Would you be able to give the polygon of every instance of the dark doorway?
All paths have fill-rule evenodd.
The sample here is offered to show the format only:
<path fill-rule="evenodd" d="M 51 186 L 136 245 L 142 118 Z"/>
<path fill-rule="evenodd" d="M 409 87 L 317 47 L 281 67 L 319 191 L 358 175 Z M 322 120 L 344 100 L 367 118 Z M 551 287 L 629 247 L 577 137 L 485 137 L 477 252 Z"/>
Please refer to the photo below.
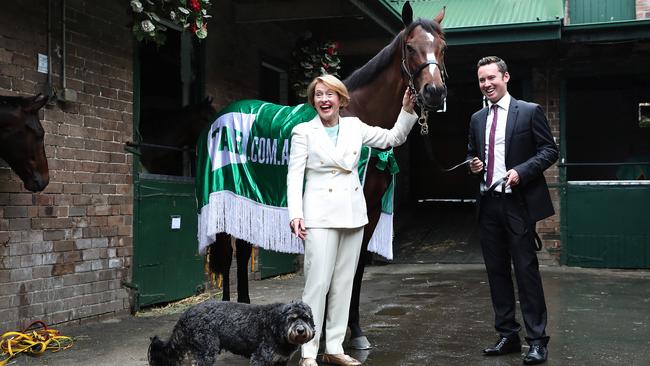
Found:
<path fill-rule="evenodd" d="M 567 180 L 572 181 L 617 180 L 650 180 L 649 167 L 630 165 L 635 162 L 650 162 L 650 127 L 643 127 L 640 123 L 639 104 L 650 103 L 650 79 L 646 76 L 623 77 L 619 76 L 596 76 L 569 80 L 567 84 L 566 141 L 566 158 L 569 163 L 603 164 L 599 165 L 567 166 Z"/>
<path fill-rule="evenodd" d="M 286 70 L 268 61 L 263 61 L 261 65 L 260 74 L 260 98 L 261 100 L 283 105 L 288 105 L 288 75 Z"/>
<path fill-rule="evenodd" d="M 451 66 L 449 71 L 451 75 L 460 75 L 447 83 L 448 89 L 447 107 L 445 112 L 431 113 L 429 117 L 429 133 L 428 138 L 433 154 L 433 160 L 427 157 L 424 138 L 420 136 L 416 125 L 410 136 L 410 178 L 411 198 L 407 207 L 402 208 L 397 215 L 395 244 L 396 262 L 405 263 L 482 263 L 476 216 L 475 198 L 478 189 L 477 180 L 469 174 L 465 166 L 450 172 L 441 171 L 464 161 L 467 154 L 468 129 L 471 116 L 485 105 L 475 77 L 475 69 L 455 67 Z M 519 79 L 511 79 L 507 87 L 513 97 L 520 98 L 522 91 L 522 72 Z"/>
<path fill-rule="evenodd" d="M 193 149 L 196 142 L 181 144 L 177 141 L 194 140 L 195 136 L 186 136 L 195 133 L 194 122 L 190 118 L 189 105 L 197 105 L 202 96 L 201 83 L 202 66 L 200 61 L 201 47 L 187 32 L 169 31 L 166 44 L 140 43 L 138 51 L 140 62 L 140 114 L 137 141 L 140 142 L 141 172 L 145 173 L 178 176 L 193 176 L 195 162 Z"/>
<path fill-rule="evenodd" d="M 136 53 L 135 92 L 136 122 L 134 126 L 134 225 L 133 281 L 137 292 L 135 308 L 177 300 L 194 294 L 202 289 L 204 281 L 203 270 L 203 257 L 198 254 L 196 202 L 192 169 L 193 146 L 178 148 L 177 143 L 188 119 L 182 108 L 200 99 L 201 68 L 199 62 L 200 51 L 188 33 L 170 29 L 167 33 L 166 43 L 161 46 L 150 43 L 140 43 Z"/>
<path fill-rule="evenodd" d="M 565 264 L 586 267 L 621 268 L 650 268 L 650 217 L 647 213 L 647 203 L 650 199 L 650 127 L 643 124 L 643 113 L 639 111 L 639 106 L 650 102 L 650 79 L 646 73 L 602 76 L 597 71 L 590 77 L 570 79 L 567 83 L 566 97 L 566 168 L 567 184 L 562 213 L 566 229 L 563 245 L 563 260 Z"/>

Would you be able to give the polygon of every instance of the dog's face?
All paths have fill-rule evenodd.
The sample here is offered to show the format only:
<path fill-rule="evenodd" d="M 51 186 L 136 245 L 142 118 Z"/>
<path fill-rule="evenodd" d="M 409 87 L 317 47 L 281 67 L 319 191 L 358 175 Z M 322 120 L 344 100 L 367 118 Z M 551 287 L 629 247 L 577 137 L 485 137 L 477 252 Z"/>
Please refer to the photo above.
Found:
<path fill-rule="evenodd" d="M 296 345 L 300 345 L 310 341 L 314 337 L 315 333 L 314 328 L 315 328 L 311 308 L 305 303 L 301 301 L 294 301 L 283 306 L 282 313 L 285 322 L 286 336 L 289 343 Z"/>

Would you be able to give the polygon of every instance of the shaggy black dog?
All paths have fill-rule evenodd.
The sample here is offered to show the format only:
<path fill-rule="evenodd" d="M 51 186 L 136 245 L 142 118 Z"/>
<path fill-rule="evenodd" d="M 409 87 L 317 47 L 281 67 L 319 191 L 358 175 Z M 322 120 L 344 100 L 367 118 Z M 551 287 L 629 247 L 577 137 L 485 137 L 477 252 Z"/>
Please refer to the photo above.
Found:
<path fill-rule="evenodd" d="M 156 336 L 152 338 L 148 353 L 149 364 L 153 366 L 178 365 L 187 353 L 191 353 L 200 366 L 212 366 L 222 349 L 250 358 L 250 365 L 265 366 L 286 366 L 290 358 L 300 345 L 310 341 L 314 335 L 314 323 L 310 307 L 299 300 L 286 304 L 255 305 L 209 300 L 192 307 L 183 313 L 174 328 L 169 341 L 164 342 Z"/>

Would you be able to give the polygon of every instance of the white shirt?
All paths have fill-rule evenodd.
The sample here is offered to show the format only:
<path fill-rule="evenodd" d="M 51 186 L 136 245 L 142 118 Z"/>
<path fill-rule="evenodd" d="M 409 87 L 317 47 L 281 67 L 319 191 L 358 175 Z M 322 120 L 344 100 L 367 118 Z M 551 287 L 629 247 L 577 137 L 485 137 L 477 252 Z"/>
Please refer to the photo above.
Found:
<path fill-rule="evenodd" d="M 511 99 L 510 93 L 506 93 L 496 104 L 498 109 L 497 114 L 497 124 L 495 132 L 494 158 L 495 162 L 493 169 L 492 183 L 506 176 L 505 155 L 505 136 L 508 111 Z M 484 185 L 487 178 L 487 167 L 489 163 L 488 160 L 489 138 L 493 117 L 492 103 L 489 102 L 489 109 L 487 118 L 485 140 L 485 155 L 486 159 L 485 164 L 485 171 L 483 179 L 483 192 L 490 188 Z M 508 185 L 506 188 L 506 193 L 512 193 L 511 189 Z M 497 186 L 495 191 L 501 192 L 501 186 Z"/>

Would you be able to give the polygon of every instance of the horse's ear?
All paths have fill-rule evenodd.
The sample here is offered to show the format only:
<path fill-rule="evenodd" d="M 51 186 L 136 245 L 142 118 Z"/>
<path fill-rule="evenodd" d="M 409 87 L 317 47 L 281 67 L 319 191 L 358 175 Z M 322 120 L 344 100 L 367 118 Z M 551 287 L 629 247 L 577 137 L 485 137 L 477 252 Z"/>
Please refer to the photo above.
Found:
<path fill-rule="evenodd" d="M 433 20 L 439 24 L 441 24 L 444 18 L 445 14 L 446 6 L 443 6 L 443 7 L 439 13 Z"/>
<path fill-rule="evenodd" d="M 407 26 L 407 27 L 412 23 L 413 19 L 413 11 L 409 1 L 406 1 L 402 9 L 402 20 L 405 26 Z"/>
<path fill-rule="evenodd" d="M 30 98 L 26 98 L 25 103 L 23 103 L 23 110 L 27 112 L 33 112 L 38 110 L 44 106 L 47 101 L 48 98 L 42 94 L 41 95 L 40 93 L 35 96 Z"/>

